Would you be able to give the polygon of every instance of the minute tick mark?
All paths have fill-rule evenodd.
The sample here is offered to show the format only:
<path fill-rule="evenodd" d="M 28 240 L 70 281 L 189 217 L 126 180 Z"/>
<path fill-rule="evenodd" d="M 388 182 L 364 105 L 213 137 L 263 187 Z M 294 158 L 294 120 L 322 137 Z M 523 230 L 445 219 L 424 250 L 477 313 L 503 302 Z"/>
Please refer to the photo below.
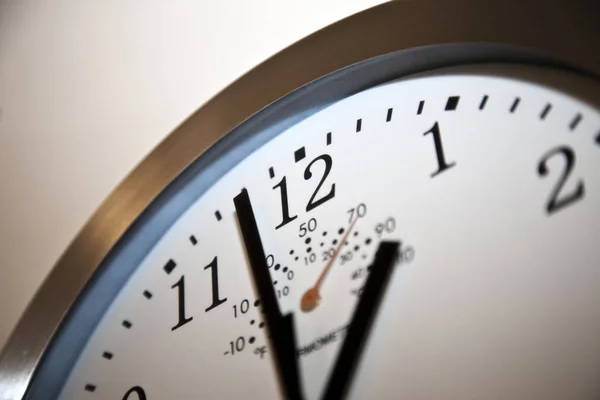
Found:
<path fill-rule="evenodd" d="M 192 245 L 196 245 L 198 243 L 197 240 L 194 235 L 191 235 L 189 238 L 189 239 L 192 244 Z"/>
<path fill-rule="evenodd" d="M 481 101 L 479 106 L 479 110 L 483 110 L 485 107 L 488 99 L 488 95 L 484 95 Z"/>
<path fill-rule="evenodd" d="M 390 122 L 392 118 L 393 108 L 389 108 L 387 111 L 386 122 Z"/>
<path fill-rule="evenodd" d="M 520 98 L 518 97 L 516 97 L 511 106 L 509 111 L 511 112 L 509 113 L 514 113 L 516 110 L 520 102 Z"/>
<path fill-rule="evenodd" d="M 326 138 L 326 145 L 331 145 L 332 141 L 332 133 L 330 132 L 328 132 Z"/>
<path fill-rule="evenodd" d="M 540 119 L 543 120 L 545 119 L 552 107 L 553 106 L 549 103 L 547 103 L 545 107 L 541 113 L 540 115 Z"/>
<path fill-rule="evenodd" d="M 356 131 L 357 133 L 361 131 L 362 127 L 362 119 L 357 119 L 356 124 Z"/>
<path fill-rule="evenodd" d="M 269 167 L 269 175 L 271 179 L 275 177 L 274 169 L 273 167 Z"/>
<path fill-rule="evenodd" d="M 111 360 L 113 358 L 113 354 L 109 352 L 105 352 L 107 351 L 103 352 L 103 358 L 108 359 L 106 360 Z"/>
<path fill-rule="evenodd" d="M 221 213 L 217 210 L 216 209 L 215 213 L 214 213 L 217 220 L 218 221 L 220 221 L 222 218 Z"/>
<path fill-rule="evenodd" d="M 424 106 L 424 102 L 422 99 L 419 103 L 417 113 L 417 115 L 420 115 L 422 113 Z"/>
<path fill-rule="evenodd" d="M 146 299 L 151 299 L 153 295 L 152 294 L 152 293 L 147 290 L 146 289 L 143 293 L 144 297 L 148 298 Z"/>
<path fill-rule="evenodd" d="M 574 131 L 583 118 L 582 114 L 580 113 L 578 113 L 574 118 L 569 125 L 570 130 L 573 131 Z"/>
<path fill-rule="evenodd" d="M 128 329 L 130 329 L 132 327 L 132 323 L 130 321 L 126 320 L 125 319 L 122 323 L 122 326 Z"/>

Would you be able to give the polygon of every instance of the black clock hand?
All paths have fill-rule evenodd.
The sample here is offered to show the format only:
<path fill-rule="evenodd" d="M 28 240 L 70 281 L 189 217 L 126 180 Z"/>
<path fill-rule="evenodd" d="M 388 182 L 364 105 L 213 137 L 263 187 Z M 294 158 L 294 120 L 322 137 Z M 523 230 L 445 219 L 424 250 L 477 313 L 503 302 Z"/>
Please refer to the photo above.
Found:
<path fill-rule="evenodd" d="M 298 400 L 302 398 L 299 381 L 295 336 L 293 321 L 293 314 L 282 315 L 278 304 L 266 261 L 266 258 L 247 189 L 243 189 L 234 199 L 235 207 L 244 243 L 254 279 L 262 305 L 266 319 L 267 326 L 271 337 L 271 341 L 286 399 Z"/>
<path fill-rule="evenodd" d="M 393 242 L 383 241 L 379 246 L 368 277 L 359 301 L 356 307 L 344 341 L 331 374 L 324 393 L 323 400 L 334 400 L 343 399 L 346 395 L 351 381 L 376 313 L 384 293 L 399 252 L 400 242 Z"/>

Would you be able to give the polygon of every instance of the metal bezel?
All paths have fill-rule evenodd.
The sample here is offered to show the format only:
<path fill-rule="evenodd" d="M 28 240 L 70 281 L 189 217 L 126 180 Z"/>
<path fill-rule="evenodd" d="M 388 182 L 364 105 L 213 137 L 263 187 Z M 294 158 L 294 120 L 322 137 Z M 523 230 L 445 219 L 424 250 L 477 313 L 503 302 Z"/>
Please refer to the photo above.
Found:
<path fill-rule="evenodd" d="M 160 144 L 114 191 L 86 224 L 57 263 L 19 321 L 0 357 L 0 399 L 11 399 L 24 397 L 43 357 L 47 356 L 63 322 L 73 317 L 83 298 L 101 295 L 110 297 L 113 293 L 105 293 L 93 282 L 110 271 L 116 280 L 125 280 L 135 269 L 106 268 L 128 246 L 132 257 L 142 257 L 147 248 L 131 246 L 130 237 L 157 223 L 169 226 L 186 206 L 183 198 L 175 209 L 153 220 L 148 216 L 168 202 L 201 170 L 206 176 L 200 186 L 208 187 L 228 169 L 220 160 L 226 155 L 228 164 L 233 164 L 264 142 L 306 115 L 338 99 L 390 79 L 441 67 L 471 63 L 508 62 L 558 66 L 596 77 L 600 77 L 600 55 L 596 47 L 600 36 L 596 18 L 600 7 L 592 2 L 552 2 L 541 4 L 536 0 L 495 2 L 471 0 L 449 2 L 420 0 L 387 3 L 347 18 L 320 31 L 287 48 L 240 78 L 192 115 Z M 245 147 L 243 154 L 232 151 L 232 143 L 243 143 Z M 282 117 L 290 108 L 297 111 L 291 119 Z M 95 326 L 96 321 L 90 320 L 88 326 Z"/>

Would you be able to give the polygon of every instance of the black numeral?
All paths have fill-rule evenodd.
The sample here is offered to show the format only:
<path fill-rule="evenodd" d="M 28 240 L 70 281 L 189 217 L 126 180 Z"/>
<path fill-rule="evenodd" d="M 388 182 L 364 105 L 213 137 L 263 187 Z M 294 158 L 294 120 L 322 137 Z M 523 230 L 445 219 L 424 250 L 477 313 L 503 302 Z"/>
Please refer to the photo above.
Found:
<path fill-rule="evenodd" d="M 203 269 L 205 270 L 211 268 L 212 292 L 212 303 L 209 307 L 204 310 L 207 312 L 226 302 L 228 298 L 220 299 L 219 296 L 218 272 L 217 256 L 211 261 L 212 262 Z"/>
<path fill-rule="evenodd" d="M 366 215 L 367 209 L 366 205 L 364 203 L 360 203 L 356 208 L 353 208 L 347 211 L 349 215 L 349 222 L 347 223 L 351 224 L 355 218 L 355 214 L 356 214 L 358 218 L 362 218 Z"/>
<path fill-rule="evenodd" d="M 311 171 L 312 166 L 318 161 L 323 161 L 325 164 L 325 169 L 323 174 L 306 207 L 306 212 L 310 211 L 335 197 L 335 183 L 332 184 L 328 193 L 320 198 L 316 199 L 318 193 L 331 171 L 333 162 L 331 156 L 327 154 L 322 155 L 317 157 L 309 163 L 304 172 L 304 180 L 310 180 L 314 174 Z M 276 226 L 276 230 L 281 228 L 296 219 L 298 215 L 290 216 L 286 178 L 284 176 L 279 183 L 272 188 L 280 190 L 282 220 L 280 224 Z"/>
<path fill-rule="evenodd" d="M 290 290 L 288 286 L 284 286 L 282 290 L 276 290 L 278 298 L 281 298 L 283 296 L 287 296 L 289 294 L 289 290 Z"/>
<path fill-rule="evenodd" d="M 184 276 L 182 276 L 177 283 L 170 288 L 178 288 L 178 323 L 170 329 L 173 331 L 181 327 L 191 321 L 192 321 L 193 317 L 186 318 L 185 314 L 185 285 Z"/>
<path fill-rule="evenodd" d="M 244 299 L 240 304 L 240 310 L 242 314 L 246 314 L 249 310 L 250 304 L 248 300 L 246 299 Z M 238 314 L 238 310 L 237 305 L 233 305 L 234 315 L 235 318 L 237 318 Z"/>
<path fill-rule="evenodd" d="M 307 265 L 314 263 L 316 261 L 317 257 L 315 253 L 311 253 L 308 257 L 304 257 L 305 263 Z"/>
<path fill-rule="evenodd" d="M 335 253 L 335 249 L 333 248 L 331 248 L 327 250 L 322 252 L 322 261 L 325 262 L 332 258 Z"/>
<path fill-rule="evenodd" d="M 299 231 L 299 237 L 303 237 L 307 235 L 309 232 L 313 232 L 317 227 L 317 222 L 315 218 L 311 218 L 308 222 L 309 223 L 304 223 L 300 224 Z"/>
<path fill-rule="evenodd" d="M 438 123 L 436 121 L 432 128 L 423 134 L 424 136 L 431 133 L 433 136 L 434 143 L 438 165 L 438 170 L 431 174 L 432 178 L 446 170 L 456 165 L 455 162 L 446 163 L 445 156 Z"/>
<path fill-rule="evenodd" d="M 174 289 L 177 288 L 178 294 L 178 323 L 170 329 L 173 331 L 179 328 L 193 320 L 193 317 L 186 317 L 185 302 L 185 277 L 183 276 L 170 288 Z M 211 269 L 212 297 L 212 304 L 204 310 L 207 312 L 226 302 L 228 298 L 220 299 L 219 295 L 218 270 L 217 257 L 214 257 L 210 264 L 203 268 L 205 269 Z"/>
<path fill-rule="evenodd" d="M 561 194 L 563 187 L 570 175 L 575 164 L 575 154 L 571 148 L 565 146 L 561 146 L 551 150 L 543 156 L 538 165 L 538 174 L 543 177 L 548 175 L 549 171 L 547 165 L 547 161 L 554 156 L 562 155 L 565 160 L 565 167 L 557 183 L 552 191 L 546 207 L 547 214 L 551 214 L 583 198 L 585 190 L 583 181 L 579 180 L 575 189 L 569 193 L 565 194 Z"/>
<path fill-rule="evenodd" d="M 306 207 L 307 212 L 317 207 L 322 204 L 331 199 L 335 196 L 335 183 L 331 185 L 331 188 L 328 194 L 319 199 L 315 201 L 317 194 L 330 172 L 332 167 L 332 158 L 327 153 L 317 157 L 312 161 L 308 165 L 305 170 L 304 175 L 304 180 L 310 180 L 313 174 L 310 171 L 313 164 L 320 160 L 325 161 L 325 168 L 324 173 L 321 179 L 309 201 Z"/>
<path fill-rule="evenodd" d="M 289 212 L 288 196 L 287 191 L 286 177 L 283 178 L 277 185 L 272 188 L 274 189 L 279 188 L 280 190 L 282 210 L 282 222 L 275 228 L 276 230 L 282 227 L 291 222 L 297 218 L 297 216 L 290 217 Z"/>
<path fill-rule="evenodd" d="M 241 336 L 237 338 L 235 342 L 231 341 L 229 342 L 230 344 L 230 354 L 233 355 L 237 352 L 240 352 L 244 350 L 245 346 L 245 341 L 244 337 L 241 337 Z"/>
<path fill-rule="evenodd" d="M 139 386 L 135 386 L 128 390 L 125 394 L 122 400 L 147 400 L 145 392 L 143 388 Z M 130 398 L 130 395 L 135 393 L 137 397 L 138 398 Z"/>

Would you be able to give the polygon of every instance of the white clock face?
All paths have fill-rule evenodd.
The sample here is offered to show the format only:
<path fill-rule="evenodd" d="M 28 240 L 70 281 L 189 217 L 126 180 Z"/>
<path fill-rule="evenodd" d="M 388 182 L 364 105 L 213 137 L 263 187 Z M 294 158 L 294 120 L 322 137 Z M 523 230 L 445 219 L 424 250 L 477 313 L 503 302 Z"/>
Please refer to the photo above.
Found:
<path fill-rule="evenodd" d="M 472 70 L 431 73 L 383 84 L 337 102 L 288 129 L 249 155 L 201 196 L 164 235 L 128 281 L 94 331 L 61 392 L 62 399 L 274 398 L 280 394 L 263 316 L 250 271 L 232 199 L 245 187 L 252 202 L 281 311 L 294 313 L 302 389 L 307 399 L 320 398 L 380 241 L 400 240 L 402 250 L 349 393 L 352 398 L 450 398 L 489 398 L 492 393 L 508 398 L 579 398 L 594 395 L 600 366 L 600 290 L 600 256 L 596 250 L 600 229 L 600 149 L 599 142 L 600 112 L 594 106 L 553 88 L 505 74 L 476 73 Z M 341 248 L 319 286 L 320 302 L 311 311 L 301 310 L 301 298 L 313 287 L 340 244 Z"/>

